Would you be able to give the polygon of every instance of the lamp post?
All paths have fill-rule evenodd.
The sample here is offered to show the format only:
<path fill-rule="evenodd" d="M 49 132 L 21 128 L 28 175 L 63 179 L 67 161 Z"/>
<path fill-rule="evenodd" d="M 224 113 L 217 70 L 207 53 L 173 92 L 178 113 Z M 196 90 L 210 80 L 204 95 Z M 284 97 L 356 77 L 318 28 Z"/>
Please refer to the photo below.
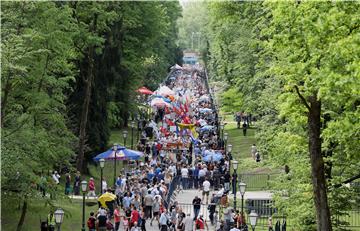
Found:
<path fill-rule="evenodd" d="M 104 160 L 103 158 L 99 160 L 100 168 L 100 195 L 102 195 L 103 179 L 103 170 L 105 163 L 105 158 Z"/>
<path fill-rule="evenodd" d="M 129 131 L 125 130 L 123 132 L 123 140 L 124 146 L 126 149 L 126 140 L 128 132 Z"/>
<path fill-rule="evenodd" d="M 139 142 L 139 138 L 140 130 L 139 132 L 140 128 L 140 122 L 141 120 L 139 115 L 137 115 L 137 142 Z"/>
<path fill-rule="evenodd" d="M 241 214 L 243 217 L 244 202 L 244 196 L 246 189 L 246 184 L 242 182 L 239 183 L 239 188 L 241 196 Z"/>
<path fill-rule="evenodd" d="M 228 133 L 224 133 L 224 150 L 226 155 L 226 153 L 227 149 L 226 151 L 227 145 Z"/>
<path fill-rule="evenodd" d="M 227 151 L 229 158 L 229 160 L 232 160 L 232 153 L 231 155 L 232 150 L 232 146 L 233 145 L 229 144 L 227 146 Z"/>
<path fill-rule="evenodd" d="M 255 211 L 256 210 L 252 210 L 250 214 L 249 215 L 250 223 L 253 231 L 255 231 L 255 229 L 257 221 L 258 215 Z"/>
<path fill-rule="evenodd" d="M 117 150 L 118 146 L 115 142 L 113 146 L 114 158 L 114 188 L 116 188 L 116 170 L 117 154 Z"/>
<path fill-rule="evenodd" d="M 134 132 L 135 122 L 133 119 L 131 122 L 131 148 L 133 151 L 133 144 Z"/>
<path fill-rule="evenodd" d="M 63 221 L 64 213 L 64 211 L 60 208 L 58 208 L 54 213 L 55 223 L 57 224 L 58 230 L 58 231 L 62 230 L 60 228 Z"/>
<path fill-rule="evenodd" d="M 238 161 L 234 160 L 232 161 L 233 169 L 233 185 L 234 201 L 234 209 L 236 212 L 236 193 L 237 179 L 237 175 Z"/>
<path fill-rule="evenodd" d="M 81 187 L 83 194 L 83 206 L 82 210 L 83 208 L 82 215 L 82 231 L 85 231 L 85 196 L 87 189 L 87 180 L 86 182 L 85 180 L 81 182 Z"/>
<path fill-rule="evenodd" d="M 224 136 L 224 125 L 221 121 L 220 125 L 221 133 L 221 138 L 223 142 Z"/>

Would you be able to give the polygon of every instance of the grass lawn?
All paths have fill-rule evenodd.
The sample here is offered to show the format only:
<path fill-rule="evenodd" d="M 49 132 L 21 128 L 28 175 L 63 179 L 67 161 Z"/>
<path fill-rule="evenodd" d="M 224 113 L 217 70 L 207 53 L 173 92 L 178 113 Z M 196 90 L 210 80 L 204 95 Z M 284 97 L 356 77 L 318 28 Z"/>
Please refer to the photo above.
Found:
<path fill-rule="evenodd" d="M 63 198 L 55 201 L 55 208 L 61 208 L 65 211 L 65 216 L 60 230 L 66 231 L 75 230 L 80 230 L 82 222 L 82 200 L 72 200 Z M 33 231 L 40 230 L 40 220 L 46 221 L 47 215 L 50 209 L 49 205 L 46 205 L 44 200 L 38 199 L 31 199 L 28 205 L 28 209 L 26 214 L 24 223 L 22 231 Z M 15 201 L 8 197 L 2 195 L 1 222 L 1 230 L 8 231 L 16 230 L 17 224 L 20 217 L 21 211 L 19 208 L 19 202 Z M 97 203 L 93 206 L 85 206 L 85 215 L 86 213 L 85 223 L 90 212 L 98 210 Z"/>

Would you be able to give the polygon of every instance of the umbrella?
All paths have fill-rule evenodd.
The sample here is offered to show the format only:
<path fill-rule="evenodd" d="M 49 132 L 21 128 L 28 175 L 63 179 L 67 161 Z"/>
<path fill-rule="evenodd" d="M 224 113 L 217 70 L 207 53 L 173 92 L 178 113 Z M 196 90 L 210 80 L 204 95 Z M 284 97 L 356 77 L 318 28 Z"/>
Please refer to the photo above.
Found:
<path fill-rule="evenodd" d="M 168 87 L 166 86 L 162 86 L 155 92 L 158 94 L 164 96 L 175 95 L 175 92 Z"/>
<path fill-rule="evenodd" d="M 98 199 L 98 200 L 103 207 L 107 208 L 107 206 L 106 202 L 111 202 L 115 200 L 116 200 L 116 195 L 113 194 L 108 192 L 105 192 L 105 193 L 101 195 Z"/>
<path fill-rule="evenodd" d="M 151 106 L 156 107 L 162 107 L 169 106 L 170 104 L 166 102 L 163 98 L 157 98 L 153 99 L 150 103 Z"/>
<path fill-rule="evenodd" d="M 222 155 L 218 153 L 211 153 L 213 154 L 209 154 L 204 157 L 203 156 L 203 161 L 208 162 L 212 162 L 210 161 L 216 162 L 221 161 L 219 160 L 223 159 L 223 155 Z"/>
<path fill-rule="evenodd" d="M 136 92 L 143 94 L 145 94 L 149 95 L 153 94 L 153 92 L 147 88 L 146 87 L 142 87 L 136 90 Z"/>
<path fill-rule="evenodd" d="M 208 108 L 200 108 L 199 111 L 201 113 L 212 112 L 212 109 Z"/>
<path fill-rule="evenodd" d="M 202 127 L 201 126 L 200 131 L 207 131 L 215 129 L 213 128 L 215 127 L 210 125 L 206 125 Z"/>
<path fill-rule="evenodd" d="M 125 147 L 118 145 L 118 147 L 116 153 L 116 159 L 119 160 L 130 159 L 135 160 L 140 158 L 144 154 L 141 152 L 135 151 L 130 149 L 126 149 Z M 110 160 L 114 160 L 115 156 L 115 152 L 112 148 L 100 154 L 93 158 L 94 161 L 98 161 L 101 159 Z"/>

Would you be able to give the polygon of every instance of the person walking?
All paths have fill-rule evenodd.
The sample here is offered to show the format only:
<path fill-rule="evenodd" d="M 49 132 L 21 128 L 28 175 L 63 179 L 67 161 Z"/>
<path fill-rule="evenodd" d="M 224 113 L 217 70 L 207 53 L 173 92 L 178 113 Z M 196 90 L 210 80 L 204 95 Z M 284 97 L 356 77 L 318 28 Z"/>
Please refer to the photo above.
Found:
<path fill-rule="evenodd" d="M 185 217 L 183 221 L 184 225 L 184 231 L 193 231 L 194 223 L 193 217 L 192 219 L 190 213 L 188 213 L 186 217 L 186 219 Z"/>
<path fill-rule="evenodd" d="M 47 217 L 48 230 L 51 231 L 55 231 L 55 224 L 56 226 L 54 212 L 55 211 L 51 210 L 50 211 Z"/>
<path fill-rule="evenodd" d="M 154 201 L 153 197 L 150 190 L 149 190 L 147 195 L 144 197 L 145 213 L 146 218 L 152 218 L 152 208 Z"/>
<path fill-rule="evenodd" d="M 87 221 L 87 226 L 89 231 L 95 231 L 96 229 L 96 219 L 94 215 L 94 212 L 90 212 L 90 216 Z"/>
<path fill-rule="evenodd" d="M 195 230 L 199 230 L 201 231 L 205 230 L 205 226 L 208 231 L 208 227 L 206 222 L 204 218 L 203 219 L 203 215 L 199 215 L 201 216 L 196 220 L 195 225 Z"/>
<path fill-rule="evenodd" d="M 74 184 L 73 189 L 74 195 L 80 195 L 80 173 L 81 172 L 77 171 L 74 179 Z"/>
<path fill-rule="evenodd" d="M 201 206 L 201 200 L 198 196 L 194 196 L 196 197 L 193 200 L 192 205 L 193 203 L 194 213 L 194 221 L 196 220 L 199 214 Z"/>
<path fill-rule="evenodd" d="M 165 209 L 164 209 L 160 217 L 160 221 L 159 219 L 160 225 L 160 231 L 167 231 L 168 229 L 168 224 L 169 218 L 167 214 L 167 210 Z"/>
<path fill-rule="evenodd" d="M 114 216 L 115 230 L 117 231 L 119 229 L 120 225 L 121 217 L 120 206 L 117 206 L 114 211 Z"/>
<path fill-rule="evenodd" d="M 96 197 L 95 188 L 96 190 L 95 185 L 95 183 L 93 178 L 91 177 L 88 184 L 89 191 L 87 195 L 87 197 L 91 196 Z"/>
<path fill-rule="evenodd" d="M 205 196 L 206 198 L 206 204 L 208 204 L 210 189 L 211 184 L 210 183 L 208 180 L 209 179 L 205 179 L 204 183 L 203 181 L 203 185 L 202 189 L 203 187 L 202 197 L 202 201 L 204 201 Z"/>
<path fill-rule="evenodd" d="M 243 135 L 246 136 L 247 130 L 247 124 L 244 122 L 242 126 L 243 130 Z"/>
<path fill-rule="evenodd" d="M 65 176 L 65 195 L 69 195 L 71 190 L 71 175 L 68 173 L 66 173 Z"/>
<path fill-rule="evenodd" d="M 184 165 L 181 170 L 182 184 L 183 190 L 186 190 L 188 187 L 188 181 L 189 173 L 187 168 L 186 165 Z"/>

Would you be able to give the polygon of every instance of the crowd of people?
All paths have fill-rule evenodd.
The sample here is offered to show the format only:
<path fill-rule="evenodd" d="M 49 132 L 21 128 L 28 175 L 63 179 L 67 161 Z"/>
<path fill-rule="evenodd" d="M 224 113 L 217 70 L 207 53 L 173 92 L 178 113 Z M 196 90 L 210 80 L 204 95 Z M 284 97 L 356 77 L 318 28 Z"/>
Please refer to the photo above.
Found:
<path fill-rule="evenodd" d="M 145 154 L 143 160 L 136 160 L 129 171 L 120 170 L 114 186 L 110 185 L 102 178 L 102 190 L 96 189 L 97 183 L 91 178 L 88 185 L 88 196 L 94 196 L 101 191 L 102 195 L 99 199 L 99 209 L 90 213 L 87 223 L 88 230 L 124 230 L 129 231 L 146 230 L 146 223 L 158 227 L 162 231 L 171 230 L 184 231 L 209 229 L 204 214 L 200 214 L 200 206 L 204 204 L 208 205 L 209 213 L 209 219 L 214 229 L 218 227 L 220 231 L 228 231 L 232 227 L 247 227 L 243 216 L 239 215 L 238 211 L 232 211 L 229 207 L 228 198 L 231 182 L 235 179 L 230 175 L 229 166 L 231 154 L 225 152 L 224 142 L 221 136 L 219 118 L 211 96 L 209 92 L 204 72 L 199 69 L 190 69 L 175 67 L 166 80 L 149 99 L 148 103 L 152 108 L 151 118 L 143 124 L 137 149 Z M 182 205 L 170 199 L 174 190 L 184 190 L 187 189 L 198 189 L 202 191 L 202 198 L 196 197 L 193 201 L 194 211 L 192 215 L 183 211 Z M 80 185 L 80 176 L 78 172 L 73 182 L 73 193 L 78 196 Z M 65 193 L 70 194 L 71 179 L 69 174 L 66 174 Z M 216 204 L 220 204 L 222 208 L 220 212 L 223 217 L 222 222 L 218 226 Z M 210 189 L 218 191 L 210 196 Z M 106 201 L 100 199 L 105 197 L 112 198 Z"/>

